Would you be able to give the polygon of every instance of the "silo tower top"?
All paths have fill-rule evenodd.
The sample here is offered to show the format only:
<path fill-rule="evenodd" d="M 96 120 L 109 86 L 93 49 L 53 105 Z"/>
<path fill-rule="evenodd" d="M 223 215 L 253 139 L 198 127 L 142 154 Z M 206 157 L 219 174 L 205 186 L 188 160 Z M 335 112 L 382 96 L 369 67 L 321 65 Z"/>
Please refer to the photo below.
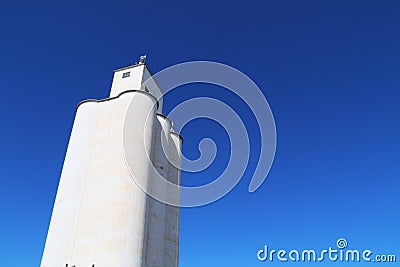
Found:
<path fill-rule="evenodd" d="M 114 70 L 114 75 L 112 84 L 111 88 L 110 97 L 115 97 L 125 91 L 130 90 L 140 90 L 149 93 L 158 99 L 159 105 L 158 111 L 162 112 L 162 99 L 163 93 L 153 76 L 148 68 L 145 63 L 146 59 L 146 55 L 140 56 L 140 61 L 130 66 L 125 67 Z"/>

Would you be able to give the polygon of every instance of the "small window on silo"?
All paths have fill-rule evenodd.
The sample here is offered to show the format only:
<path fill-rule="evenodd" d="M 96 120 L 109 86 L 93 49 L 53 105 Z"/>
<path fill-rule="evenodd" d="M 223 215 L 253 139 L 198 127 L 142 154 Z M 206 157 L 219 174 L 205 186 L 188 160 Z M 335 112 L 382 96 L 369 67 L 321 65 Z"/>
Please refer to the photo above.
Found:
<path fill-rule="evenodd" d="M 130 77 L 130 72 L 125 72 L 124 74 L 123 72 L 122 78 L 125 78 Z"/>

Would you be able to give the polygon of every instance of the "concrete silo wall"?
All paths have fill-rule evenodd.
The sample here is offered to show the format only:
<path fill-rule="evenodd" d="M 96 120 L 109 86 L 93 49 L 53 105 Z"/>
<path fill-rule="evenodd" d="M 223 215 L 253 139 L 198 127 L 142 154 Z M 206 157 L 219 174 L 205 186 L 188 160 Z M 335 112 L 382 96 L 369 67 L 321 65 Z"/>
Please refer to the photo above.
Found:
<path fill-rule="evenodd" d="M 41 265 L 43 267 L 71 266 L 82 267 L 101 267 L 177 266 L 179 213 L 178 208 L 166 205 L 148 197 L 144 190 L 161 190 L 163 194 L 169 195 L 179 193 L 174 189 L 169 189 L 163 185 L 159 186 L 151 178 L 154 172 L 153 165 L 158 166 L 161 175 L 175 181 L 179 181 L 179 171 L 170 165 L 159 149 L 164 136 L 168 146 L 167 154 L 180 164 L 180 138 L 170 132 L 170 125 L 156 114 L 157 107 L 155 98 L 142 91 L 129 91 L 112 98 L 100 101 L 86 101 L 79 105 L 67 151 L 49 229 Z"/>

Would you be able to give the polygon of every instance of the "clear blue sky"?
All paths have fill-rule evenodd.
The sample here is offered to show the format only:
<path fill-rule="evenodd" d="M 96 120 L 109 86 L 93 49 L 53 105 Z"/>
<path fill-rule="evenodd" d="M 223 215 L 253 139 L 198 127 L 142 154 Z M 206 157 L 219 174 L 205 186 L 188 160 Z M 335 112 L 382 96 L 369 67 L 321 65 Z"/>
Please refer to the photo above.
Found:
<path fill-rule="evenodd" d="M 276 159 L 267 179 L 258 191 L 251 194 L 246 191 L 257 159 L 257 139 L 253 138 L 251 144 L 254 148 L 246 175 L 231 193 L 213 204 L 199 208 L 181 210 L 180 266 L 267 266 L 296 265 L 292 263 L 259 262 L 255 254 L 266 244 L 275 249 L 322 249 L 333 246 L 338 238 L 345 237 L 351 248 L 370 249 L 380 253 L 396 253 L 399 261 L 400 226 L 400 166 L 399 161 L 400 137 L 400 3 L 396 1 L 283 1 L 218 1 L 186 1 L 182 3 L 143 1 L 22 1 L 3 2 L 0 11 L 0 86 L 3 100 L 0 106 L 1 133 L 0 144 L 0 192 L 1 228 L 0 266 L 26 267 L 39 265 L 77 102 L 90 98 L 106 98 L 109 93 L 113 70 L 136 61 L 139 55 L 147 53 L 149 68 L 154 72 L 174 64 L 192 60 L 208 60 L 220 62 L 236 67 L 254 80 L 268 99 L 276 120 L 278 139 Z M 220 154 L 212 168 L 196 175 L 183 175 L 183 183 L 202 183 L 220 171 L 226 160 L 226 135 L 218 125 L 206 120 L 197 120 L 184 129 L 184 154 L 190 157 L 198 156 L 197 143 L 202 137 L 211 136 L 219 141 Z M 220 88 L 204 85 L 187 85 L 166 97 L 165 113 L 180 101 L 195 96 L 215 96 L 229 102 L 248 120 L 246 125 L 251 130 L 255 120 L 241 102 L 224 93 Z M 314 263 L 313 266 L 341 266 L 354 264 L 334 263 Z"/>

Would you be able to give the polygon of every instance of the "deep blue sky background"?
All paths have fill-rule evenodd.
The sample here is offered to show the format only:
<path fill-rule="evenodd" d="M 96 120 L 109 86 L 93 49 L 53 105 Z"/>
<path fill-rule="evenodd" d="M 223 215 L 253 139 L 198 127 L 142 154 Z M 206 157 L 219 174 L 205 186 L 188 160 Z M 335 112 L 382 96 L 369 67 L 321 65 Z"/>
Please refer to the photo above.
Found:
<path fill-rule="evenodd" d="M 0 107 L 1 132 L 0 141 L 0 192 L 1 228 L 0 266 L 39 266 L 60 174 L 77 103 L 88 98 L 106 98 L 109 93 L 113 70 L 136 61 L 141 54 L 147 53 L 149 66 L 153 73 L 174 64 L 192 60 L 210 60 L 224 63 L 240 69 L 255 81 L 268 99 L 276 120 L 278 136 L 276 160 L 267 179 L 259 190 L 249 195 L 247 189 L 257 157 L 257 138 L 251 139 L 254 150 L 246 175 L 232 192 L 214 204 L 194 209 L 181 209 L 180 266 L 267 266 L 296 265 L 292 263 L 257 262 L 256 252 L 266 244 L 275 249 L 323 249 L 335 245 L 337 238 L 346 237 L 351 248 L 370 249 L 377 253 L 397 254 L 399 261 L 400 177 L 399 155 L 400 75 L 400 1 L 243 1 L 234 3 L 230 1 L 204 1 L 183 3 L 144 1 L 21 1 L 3 2 L 0 11 L 0 63 L 2 103 Z M 188 184 L 206 181 L 226 163 L 226 134 L 219 126 L 206 120 L 197 120 L 183 131 L 185 137 L 184 152 L 189 158 L 198 155 L 197 142 L 207 135 L 219 140 L 220 156 L 208 172 L 191 176 L 184 173 L 183 181 Z M 184 99 L 199 95 L 214 96 L 228 102 L 246 119 L 250 130 L 254 125 L 254 120 L 248 108 L 219 88 L 205 85 L 191 85 L 180 88 L 166 97 L 166 111 Z M 326 262 L 321 264 L 301 264 L 305 266 L 342 266 L 351 264 Z"/>

